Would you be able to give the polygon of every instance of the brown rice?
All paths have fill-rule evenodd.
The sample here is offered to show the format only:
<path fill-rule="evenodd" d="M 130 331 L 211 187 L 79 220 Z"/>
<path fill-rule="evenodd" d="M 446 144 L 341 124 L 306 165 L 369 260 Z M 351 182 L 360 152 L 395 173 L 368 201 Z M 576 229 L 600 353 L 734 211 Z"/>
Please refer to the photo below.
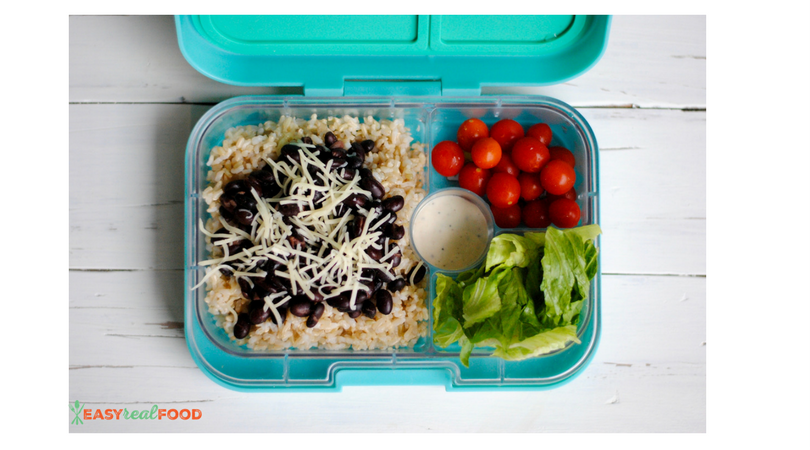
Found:
<path fill-rule="evenodd" d="M 208 162 L 208 186 L 203 193 L 211 217 L 204 227 L 212 233 L 220 228 L 219 200 L 223 187 L 233 179 L 246 178 L 251 172 L 264 166 L 263 157 L 277 159 L 281 148 L 287 143 L 300 141 L 303 136 L 310 136 L 315 144 L 323 144 L 323 136 L 331 130 L 347 149 L 351 142 L 373 139 L 378 150 L 367 155 L 365 165 L 385 188 L 386 196 L 401 195 L 405 200 L 403 209 L 398 214 L 397 223 L 408 230 L 411 212 L 424 197 L 423 176 L 426 165 L 426 155 L 423 144 L 415 142 L 401 119 L 379 121 L 370 116 L 363 119 L 348 116 L 319 119 L 313 114 L 309 120 L 283 116 L 276 122 L 268 121 L 258 126 L 242 126 L 227 130 L 222 145 L 212 149 Z M 390 315 L 377 314 L 374 320 L 362 315 L 354 320 L 324 303 L 325 311 L 315 328 L 306 328 L 306 319 L 289 314 L 280 329 L 271 320 L 254 327 L 246 339 L 235 340 L 233 329 L 239 313 L 247 311 L 248 300 L 243 297 L 237 283 L 229 277 L 217 274 L 208 279 L 205 300 L 218 325 L 224 329 L 232 339 L 255 350 L 292 348 L 305 349 L 314 347 L 329 349 L 379 349 L 411 346 L 421 337 L 426 335 L 428 316 L 424 280 L 417 286 L 408 286 L 393 294 L 394 306 Z M 402 260 L 395 272 L 403 276 L 419 262 L 409 242 L 408 232 L 397 244 L 402 248 Z M 208 252 L 216 251 L 207 237 Z"/>

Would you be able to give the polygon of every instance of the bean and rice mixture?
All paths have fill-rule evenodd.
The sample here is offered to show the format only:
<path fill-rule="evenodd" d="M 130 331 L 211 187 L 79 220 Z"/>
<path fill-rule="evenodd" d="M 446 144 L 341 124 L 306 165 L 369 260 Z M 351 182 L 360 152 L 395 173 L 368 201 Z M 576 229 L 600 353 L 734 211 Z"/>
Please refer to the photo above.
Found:
<path fill-rule="evenodd" d="M 217 323 L 234 340 L 256 350 L 291 348 L 378 349 L 410 346 L 427 333 L 425 267 L 410 247 L 408 230 L 411 213 L 425 195 L 422 178 L 426 164 L 424 145 L 415 142 L 401 119 L 379 121 L 369 116 L 362 120 L 349 116 L 318 119 L 314 113 L 309 120 L 284 116 L 277 121 L 228 129 L 222 145 L 212 149 L 209 160 L 208 186 L 203 193 L 211 217 L 202 227 L 211 259 L 200 263 L 205 266 L 206 302 Z"/>

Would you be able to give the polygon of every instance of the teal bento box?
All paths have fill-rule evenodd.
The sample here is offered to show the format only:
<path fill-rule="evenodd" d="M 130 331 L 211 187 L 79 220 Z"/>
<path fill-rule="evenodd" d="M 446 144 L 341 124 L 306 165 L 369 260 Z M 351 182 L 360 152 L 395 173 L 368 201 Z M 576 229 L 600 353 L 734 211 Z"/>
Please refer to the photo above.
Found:
<path fill-rule="evenodd" d="M 576 156 L 577 200 L 582 212 L 580 225 L 599 224 L 599 170 L 597 141 L 589 124 L 574 108 L 557 99 L 541 96 L 481 96 L 481 86 L 547 85 L 561 82 L 583 73 L 597 62 L 607 45 L 610 20 L 609 16 L 176 16 L 176 25 L 181 51 L 192 66 L 213 79 L 235 85 L 258 86 L 301 86 L 303 95 L 235 97 L 213 106 L 194 127 L 187 146 L 185 184 L 185 335 L 191 355 L 203 373 L 227 388 L 243 391 L 304 390 L 339 390 L 346 385 L 443 385 L 449 390 L 492 389 L 547 389 L 571 380 L 587 366 L 596 351 L 601 331 L 601 269 L 591 284 L 589 299 L 580 316 L 577 334 L 581 342 L 542 356 L 514 362 L 491 357 L 486 349 L 474 349 L 468 368 L 460 364 L 458 344 L 444 349 L 433 345 L 430 331 L 412 347 L 389 350 L 346 350 L 298 349 L 255 351 L 231 341 L 207 310 L 204 287 L 193 289 L 205 273 L 199 263 L 207 258 L 205 240 L 197 225 L 209 216 L 201 192 L 206 188 L 207 160 L 212 148 L 221 144 L 227 128 L 259 124 L 285 115 L 305 118 L 348 115 L 403 120 L 417 142 L 427 143 L 428 161 L 434 144 L 453 139 L 461 122 L 475 116 L 490 125 L 503 118 L 515 119 L 526 128 L 536 122 L 548 123 L 554 134 L 552 145 L 567 147 Z M 427 164 L 423 184 L 429 194 L 458 184 L 439 175 Z M 430 310 L 438 269 L 429 265 L 427 306 Z M 524 233 L 526 227 L 507 231 Z M 495 235 L 506 231 L 495 227 Z"/>

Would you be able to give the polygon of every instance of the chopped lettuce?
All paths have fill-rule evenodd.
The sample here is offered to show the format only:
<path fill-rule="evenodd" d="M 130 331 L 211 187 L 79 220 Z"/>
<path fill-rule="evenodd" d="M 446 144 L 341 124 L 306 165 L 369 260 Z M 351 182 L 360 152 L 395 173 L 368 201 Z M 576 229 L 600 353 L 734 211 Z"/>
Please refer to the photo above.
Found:
<path fill-rule="evenodd" d="M 485 264 L 478 268 L 459 274 L 455 280 L 439 274 L 433 306 L 434 344 L 444 348 L 457 341 L 461 348 L 460 359 L 466 367 L 474 347 L 494 347 L 493 356 L 513 361 L 529 358 L 563 348 L 570 342 L 579 343 L 576 333 L 581 309 L 588 296 L 591 281 L 597 272 L 597 250 L 592 240 L 602 232 L 596 224 L 567 230 L 548 228 L 547 233 L 527 233 L 523 236 L 508 234 L 499 235 L 492 240 Z"/>

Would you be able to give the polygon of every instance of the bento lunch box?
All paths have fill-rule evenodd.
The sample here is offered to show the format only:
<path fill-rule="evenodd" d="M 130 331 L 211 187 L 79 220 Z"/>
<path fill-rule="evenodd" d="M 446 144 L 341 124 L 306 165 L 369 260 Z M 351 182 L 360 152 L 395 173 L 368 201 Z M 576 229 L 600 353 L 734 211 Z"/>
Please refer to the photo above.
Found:
<path fill-rule="evenodd" d="M 402 119 L 416 141 L 427 144 L 427 165 L 424 169 L 424 185 L 427 195 L 459 185 L 437 173 L 430 165 L 430 151 L 439 141 L 455 140 L 457 129 L 465 119 L 477 117 L 490 126 L 502 118 L 514 119 L 526 128 L 535 123 L 547 123 L 553 131 L 552 145 L 565 147 L 575 153 L 578 201 L 582 212 L 580 225 L 599 224 L 599 164 L 596 138 L 588 123 L 574 108 L 559 100 L 542 96 L 508 96 L 448 95 L 448 91 L 466 93 L 463 89 L 446 89 L 443 80 L 438 88 L 433 81 L 411 86 L 401 93 L 395 86 L 397 82 L 385 80 L 376 85 L 364 82 L 350 88 L 343 87 L 343 96 L 246 96 L 229 99 L 214 106 L 198 121 L 190 136 L 186 150 L 185 199 L 185 244 L 184 311 L 186 340 L 193 359 L 203 372 L 220 385 L 239 391 L 263 391 L 286 390 L 340 391 L 345 385 L 444 385 L 447 390 L 502 389 L 547 389 L 570 381 L 586 367 L 596 352 L 601 331 L 601 269 L 591 284 L 589 298 L 581 314 L 577 333 L 581 342 L 549 354 L 514 362 L 490 356 L 491 350 L 475 348 L 466 368 L 460 363 L 458 343 L 446 348 L 437 347 L 432 340 L 432 302 L 437 274 L 456 276 L 428 264 L 427 305 L 429 312 L 428 335 L 411 347 L 385 350 L 354 350 L 296 349 L 257 351 L 236 344 L 216 323 L 205 302 L 205 287 L 193 289 L 206 273 L 199 263 L 208 258 L 204 236 L 199 230 L 199 223 L 208 217 L 202 194 L 207 185 L 207 161 L 212 148 L 221 144 L 226 130 L 235 126 L 255 125 L 284 116 L 307 118 L 314 114 L 321 118 L 346 115 L 384 119 Z M 181 48 L 187 59 L 204 73 L 210 75 L 191 54 L 190 42 L 197 38 L 217 45 L 216 39 L 201 37 L 206 33 L 195 20 L 205 16 L 178 16 L 176 20 Z M 494 234 L 527 232 L 527 228 L 503 230 L 496 226 Z M 314 82 L 315 88 L 303 93 L 334 93 Z M 602 18 L 601 23 L 605 46 L 609 18 Z M 371 95 L 345 95 L 348 91 L 367 90 Z M 423 20 L 417 26 L 417 33 L 435 33 L 429 26 L 427 32 L 421 28 Z M 211 59 L 219 62 L 230 49 Z"/>

